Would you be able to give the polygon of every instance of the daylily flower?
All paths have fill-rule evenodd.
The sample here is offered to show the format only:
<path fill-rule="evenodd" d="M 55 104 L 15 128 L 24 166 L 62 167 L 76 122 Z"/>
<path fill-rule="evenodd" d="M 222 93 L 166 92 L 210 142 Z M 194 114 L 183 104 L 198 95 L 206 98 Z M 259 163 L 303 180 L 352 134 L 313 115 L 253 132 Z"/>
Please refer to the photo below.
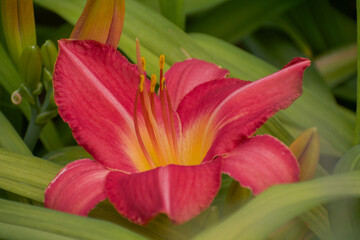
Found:
<path fill-rule="evenodd" d="M 145 65 L 138 54 L 138 66 L 132 64 L 113 47 L 89 40 L 85 41 L 61 40 L 59 44 L 60 51 L 54 72 L 55 99 L 61 116 L 69 124 L 78 143 L 94 157 L 95 161 L 88 159 L 77 160 L 64 167 L 49 185 L 45 194 L 45 207 L 85 216 L 98 202 L 108 198 L 118 211 L 128 219 L 139 224 L 144 224 L 159 213 L 165 213 L 174 223 L 182 223 L 194 217 L 209 206 L 219 190 L 222 173 L 228 174 L 245 187 L 251 189 L 254 194 L 258 194 L 274 184 L 297 182 L 299 178 L 299 165 L 288 147 L 270 135 L 256 136 L 251 137 L 262 124 L 276 112 L 289 106 L 302 93 L 302 80 L 303 72 L 310 64 L 309 60 L 302 58 L 295 58 L 280 71 L 254 82 L 249 82 L 227 77 L 228 71 L 208 62 L 196 59 L 191 59 L 174 64 L 163 76 L 164 57 L 160 56 L 160 86 L 158 95 L 154 93 L 156 81 L 154 74 L 149 81 L 145 75 Z"/>

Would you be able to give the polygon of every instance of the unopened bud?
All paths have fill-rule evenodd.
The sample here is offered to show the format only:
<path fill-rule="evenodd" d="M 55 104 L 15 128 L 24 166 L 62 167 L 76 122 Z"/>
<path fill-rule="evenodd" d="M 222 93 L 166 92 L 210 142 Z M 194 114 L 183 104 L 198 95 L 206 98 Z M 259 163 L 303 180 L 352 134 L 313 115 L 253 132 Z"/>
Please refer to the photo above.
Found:
<path fill-rule="evenodd" d="M 88 39 L 95 40 L 99 42 L 108 44 L 117 47 L 121 34 L 124 20 L 125 6 L 125 0 L 88 0 L 83 11 L 72 32 L 70 38 L 75 39 Z"/>
<path fill-rule="evenodd" d="M 53 71 L 54 65 L 55 64 L 58 53 L 57 49 L 55 45 L 51 40 L 47 40 L 41 47 L 41 52 L 42 62 L 45 67 L 51 72 Z"/>
<path fill-rule="evenodd" d="M 302 133 L 289 147 L 299 162 L 300 168 L 300 181 L 311 180 L 314 176 L 318 166 L 320 152 L 319 149 L 319 136 L 316 128 L 310 128 Z"/>
<path fill-rule="evenodd" d="M 30 90 L 31 91 L 37 90 L 39 85 L 42 69 L 42 65 L 40 49 L 36 46 L 30 46 L 26 48 L 25 48 L 21 56 L 20 61 L 20 71 L 22 75 L 25 84 Z"/>
<path fill-rule="evenodd" d="M 1 17 L 4 33 L 5 38 L 10 55 L 14 62 L 18 65 L 20 61 L 20 57 L 23 51 L 27 46 L 36 45 L 35 23 L 34 19 L 33 4 L 33 0 L 0 0 L 1 8 Z"/>

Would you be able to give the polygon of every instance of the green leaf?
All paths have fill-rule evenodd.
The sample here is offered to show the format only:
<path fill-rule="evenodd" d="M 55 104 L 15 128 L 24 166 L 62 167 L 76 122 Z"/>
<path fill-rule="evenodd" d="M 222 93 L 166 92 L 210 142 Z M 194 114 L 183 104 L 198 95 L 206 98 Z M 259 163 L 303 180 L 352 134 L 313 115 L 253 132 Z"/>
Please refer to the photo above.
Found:
<path fill-rule="evenodd" d="M 315 64 L 317 68 L 324 78 L 327 84 L 333 87 L 340 84 L 346 80 L 350 77 L 356 74 L 357 54 L 357 45 L 349 45 L 348 46 L 342 47 L 331 51 L 320 56 L 315 60 Z"/>
<path fill-rule="evenodd" d="M 62 165 L 65 165 L 75 160 L 88 158 L 92 159 L 92 156 L 81 147 L 79 146 L 72 146 L 70 147 L 66 147 L 55 150 L 50 152 L 43 156 L 43 158 L 55 163 Z"/>
<path fill-rule="evenodd" d="M 295 240 L 312 239 L 313 234 L 309 236 L 310 232 L 303 222 L 297 219 L 293 219 L 285 224 L 270 235 L 267 239 L 272 240 L 290 240 L 288 239 Z M 315 240 L 316 239 L 317 240 L 317 238 L 313 239 Z"/>
<path fill-rule="evenodd" d="M 338 99 L 341 99 L 347 102 L 352 103 L 355 105 L 357 94 L 356 84 L 357 85 L 356 75 L 354 75 L 342 84 L 339 85 L 334 88 L 333 91 L 335 95 Z"/>
<path fill-rule="evenodd" d="M 43 203 L 44 194 L 44 190 L 60 169 L 61 166 L 51 162 L 35 157 L 18 154 L 1 149 L 0 150 L 0 188 Z"/>
<path fill-rule="evenodd" d="M 327 208 L 320 206 L 312 209 L 304 213 L 300 216 L 300 218 L 305 224 L 310 229 L 321 239 L 326 240 L 331 239 L 333 235 L 332 232 L 329 220 Z"/>
<path fill-rule="evenodd" d="M 298 134 L 308 128 L 316 126 L 318 128 L 321 139 L 322 146 L 326 146 L 325 142 L 331 144 L 333 150 L 328 148 L 326 149 L 320 147 L 321 153 L 339 156 L 351 147 L 353 140 L 353 136 L 354 118 L 353 114 L 349 115 L 335 105 L 328 102 L 324 102 L 320 97 L 314 95 L 309 92 L 304 91 L 303 95 L 287 109 L 277 114 L 280 120 L 286 127 L 287 130 L 294 134 Z M 310 117 L 303 117 L 306 115 L 310 115 Z M 334 152 L 335 149 L 338 153 Z"/>
<path fill-rule="evenodd" d="M 164 16 L 179 27 L 179 28 L 184 29 L 185 27 L 185 19 L 184 4 L 184 0 L 159 0 L 160 9 L 163 16 Z"/>
<path fill-rule="evenodd" d="M 360 144 L 360 17 L 358 17 L 357 20 L 357 96 L 356 107 L 357 107 L 356 111 L 356 115 L 355 134 L 355 139 L 354 143 L 356 144 Z M 359 16 L 360 14 L 360 1 L 358 0 L 356 2 L 357 16 Z"/>
<path fill-rule="evenodd" d="M 218 239 L 217 233 L 226 233 L 220 238 L 225 239 L 247 239 L 251 240 L 260 239 L 264 239 L 273 231 L 280 226 L 294 217 L 317 205 L 338 199 L 349 197 L 360 197 L 360 174 L 353 172 L 320 178 L 310 181 L 294 184 L 274 186 L 258 196 L 244 207 L 220 223 L 199 234 L 195 239 Z M 237 223 L 234 228 L 234 223 Z"/>
<path fill-rule="evenodd" d="M 331 224 L 335 235 L 337 239 L 360 239 L 360 232 L 358 227 L 360 223 L 360 218 L 359 213 L 360 205 L 358 200 L 352 199 L 347 200 L 340 200 L 329 204 L 329 212 Z M 356 145 L 345 154 L 339 161 L 336 166 L 334 170 L 334 174 L 340 174 L 348 172 L 355 171 L 356 174 L 360 175 L 360 145 Z"/>
<path fill-rule="evenodd" d="M 280 27 L 291 39 L 304 55 L 311 58 L 313 57 L 313 53 L 310 45 L 300 31 L 294 26 L 293 22 L 289 21 L 288 20 L 282 17 L 273 20 L 276 26 Z"/>
<path fill-rule="evenodd" d="M 237 42 L 260 26 L 263 22 L 278 16 L 298 4 L 303 0 L 295 0 L 291 1 L 281 0 L 258 0 L 254 1 L 240 0 L 230 0 L 198 17 L 191 20 L 187 28 L 188 32 L 194 32 L 205 33 L 225 40 L 231 42 Z"/>
<path fill-rule="evenodd" d="M 224 2 L 229 1 L 227 0 L 185 0 L 185 12 L 188 14 L 193 14 L 201 11 L 205 11 L 211 8 L 213 8 L 219 5 Z"/>
<path fill-rule="evenodd" d="M 111 240 L 116 239 L 146 239 L 139 235 L 115 224 L 90 218 L 81 217 L 56 211 L 14 202 L 0 199 L 0 238 L 7 239 L 95 239 L 107 239 Z"/>
<path fill-rule="evenodd" d="M 335 168 L 334 171 L 335 174 L 344 173 L 352 171 L 359 171 L 360 169 L 360 145 L 356 145 L 351 149 L 340 159 Z"/>
<path fill-rule="evenodd" d="M 298 5 L 297 7 L 290 10 L 284 17 L 285 21 L 289 22 L 298 30 L 302 33 L 302 35 L 310 45 L 315 53 L 321 53 L 326 50 L 342 46 L 356 42 L 356 25 L 354 21 L 341 13 L 330 5 L 330 1 L 326 0 L 316 0 L 318 1 L 307 0 Z"/>
<path fill-rule="evenodd" d="M 32 153 L 28 148 L 16 131 L 11 124 L 2 113 L 0 110 L 0 147 L 5 149 L 11 151 L 26 155 L 32 155 Z"/>

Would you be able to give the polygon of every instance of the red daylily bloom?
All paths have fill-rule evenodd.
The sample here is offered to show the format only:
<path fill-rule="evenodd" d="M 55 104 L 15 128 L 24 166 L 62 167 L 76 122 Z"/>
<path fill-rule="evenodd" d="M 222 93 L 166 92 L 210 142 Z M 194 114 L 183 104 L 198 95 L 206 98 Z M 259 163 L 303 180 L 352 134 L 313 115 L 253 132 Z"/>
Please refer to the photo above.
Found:
<path fill-rule="evenodd" d="M 203 60 L 191 59 L 174 64 L 165 74 L 166 84 L 161 76 L 159 95 L 154 94 L 155 77 L 150 81 L 145 77 L 142 68 L 130 63 L 115 48 L 93 41 L 61 40 L 59 56 L 55 67 L 54 78 L 55 99 L 61 116 L 70 126 L 77 141 L 94 157 L 95 161 L 88 159 L 78 160 L 69 164 L 62 169 L 48 187 L 45 194 L 45 206 L 51 208 L 75 214 L 86 215 L 100 201 L 108 198 L 120 213 L 135 223 L 144 224 L 159 213 L 166 213 L 174 223 L 182 223 L 192 218 L 209 206 L 219 190 L 221 182 L 221 173 L 226 173 L 257 194 L 275 184 L 297 182 L 299 177 L 299 167 L 297 161 L 289 149 L 277 139 L 268 135 L 251 137 L 257 129 L 276 112 L 289 106 L 302 93 L 302 78 L 305 68 L 310 65 L 310 61 L 302 58 L 296 58 L 278 72 L 256 81 L 250 82 L 226 77 L 229 72 Z M 160 62 L 162 77 L 163 60 L 162 56 Z"/>

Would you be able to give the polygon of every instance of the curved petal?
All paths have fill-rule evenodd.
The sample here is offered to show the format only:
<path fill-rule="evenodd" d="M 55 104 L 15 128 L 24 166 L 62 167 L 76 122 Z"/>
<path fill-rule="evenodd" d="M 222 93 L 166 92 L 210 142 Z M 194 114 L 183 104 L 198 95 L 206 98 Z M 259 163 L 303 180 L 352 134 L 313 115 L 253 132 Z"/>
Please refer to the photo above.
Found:
<path fill-rule="evenodd" d="M 45 198 L 44 203 L 45 207 L 49 208 L 74 214 L 86 216 L 92 208 L 93 208 L 101 201 L 107 199 L 104 190 L 105 180 L 107 175 L 110 171 L 104 168 L 99 164 L 89 159 L 81 159 L 73 162 L 65 166 L 57 175 L 48 186 L 45 192 Z"/>
<path fill-rule="evenodd" d="M 222 68 L 212 63 L 197 59 L 189 59 L 182 62 L 175 63 L 169 70 L 165 73 L 166 83 L 171 99 L 174 109 L 177 109 L 178 106 L 183 97 L 197 86 L 208 81 L 220 78 L 224 78 L 229 74 L 228 70 Z"/>
<path fill-rule="evenodd" d="M 300 170 L 297 160 L 287 146 L 275 138 L 269 135 L 264 135 L 260 136 L 256 136 L 247 140 L 242 143 L 230 153 L 224 157 L 223 164 L 223 172 L 229 175 L 239 182 L 244 187 L 246 187 L 252 190 L 254 194 L 258 194 L 273 185 L 277 184 L 297 182 L 299 179 Z"/>
<path fill-rule="evenodd" d="M 238 79 L 229 78 L 210 81 L 201 85 L 185 96 L 179 106 L 178 111 L 182 124 L 183 135 L 182 142 L 182 157 L 190 162 L 187 163 L 190 165 L 200 164 L 204 159 L 208 151 L 213 144 L 216 136 L 213 125 L 209 126 L 209 120 L 215 106 L 219 105 L 223 100 L 234 91 L 245 86 L 251 82 L 242 81 Z M 212 101 L 212 107 L 200 107 L 208 105 L 209 101 Z M 223 138 L 220 140 L 224 142 L 229 139 Z"/>
<path fill-rule="evenodd" d="M 164 213 L 168 215 L 170 219 L 176 223 L 182 223 L 192 218 L 209 206 L 219 189 L 221 181 L 221 170 L 222 160 L 219 158 L 211 162 L 195 166 L 191 166 L 169 165 L 165 167 L 160 167 L 149 171 L 127 175 L 119 172 L 111 172 L 108 176 L 106 180 L 105 188 L 107 196 L 121 214 L 132 221 L 138 224 L 145 224 L 152 218 L 160 213 Z"/>
<path fill-rule="evenodd" d="M 302 58 L 295 58 L 283 69 L 273 74 L 259 80 L 248 83 L 242 81 L 238 83 L 233 83 L 233 80 L 220 79 L 215 81 L 227 81 L 230 83 L 216 88 L 210 86 L 217 83 L 209 82 L 201 85 L 196 88 L 185 97 L 177 109 L 182 124 L 183 136 L 191 135 L 189 132 L 199 131 L 198 128 L 203 132 L 201 138 L 212 139 L 207 141 L 212 143 L 211 149 L 207 146 L 208 153 L 206 159 L 210 161 L 214 156 L 231 151 L 241 140 L 250 136 L 269 118 L 278 111 L 286 108 L 302 94 L 302 78 L 304 70 L 310 65 L 310 60 Z M 200 139 L 200 142 L 206 141 Z M 189 144 L 195 145 L 195 142 Z M 199 139 L 195 139 L 198 143 Z"/>
<path fill-rule="evenodd" d="M 147 169 L 143 162 L 134 160 L 127 145 L 136 142 L 133 119 L 134 104 L 139 78 L 136 66 L 130 63 L 113 47 L 92 41 L 59 40 L 59 55 L 55 66 L 54 79 L 55 100 L 59 108 L 59 112 L 64 121 L 68 122 L 78 143 L 82 146 L 100 163 L 110 168 L 122 170 L 128 172 L 135 172 L 141 169 Z"/>

